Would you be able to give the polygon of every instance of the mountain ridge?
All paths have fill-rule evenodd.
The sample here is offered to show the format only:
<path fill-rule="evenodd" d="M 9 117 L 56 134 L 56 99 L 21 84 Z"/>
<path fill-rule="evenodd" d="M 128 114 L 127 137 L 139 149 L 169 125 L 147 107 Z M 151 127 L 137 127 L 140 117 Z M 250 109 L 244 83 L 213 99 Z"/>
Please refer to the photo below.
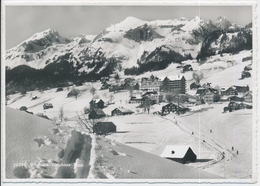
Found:
<path fill-rule="evenodd" d="M 51 66 L 57 66 L 57 69 L 63 69 L 68 73 L 73 75 L 66 81 L 73 80 L 73 81 L 81 76 L 85 77 L 89 80 L 93 78 L 96 79 L 109 75 L 108 73 L 121 72 L 134 67 L 138 69 L 144 68 L 144 64 L 148 65 L 145 71 L 142 70 L 137 73 L 164 68 L 173 63 L 179 63 L 183 60 L 194 58 L 202 58 L 222 52 L 233 52 L 244 49 L 243 44 L 249 49 L 252 44 L 252 30 L 249 23 L 246 27 L 240 27 L 230 23 L 225 17 L 219 16 L 216 22 L 210 21 L 205 21 L 197 16 L 189 21 L 187 18 L 182 17 L 178 19 L 168 20 L 145 21 L 134 17 L 128 17 L 122 21 L 106 28 L 98 34 L 90 36 L 84 34 L 70 39 L 62 36 L 55 30 L 48 29 L 34 35 L 15 47 L 6 51 L 5 63 L 8 70 L 24 65 L 28 66 L 38 71 L 46 71 Z M 49 76 L 54 76 L 49 73 L 64 74 L 59 70 L 53 73 L 53 70 L 48 70 Z M 7 84 L 11 86 L 14 77 L 8 77 Z M 210 37 L 217 33 L 216 37 Z M 155 69 L 152 64 L 157 66 Z M 64 65 L 68 68 L 66 71 Z"/>

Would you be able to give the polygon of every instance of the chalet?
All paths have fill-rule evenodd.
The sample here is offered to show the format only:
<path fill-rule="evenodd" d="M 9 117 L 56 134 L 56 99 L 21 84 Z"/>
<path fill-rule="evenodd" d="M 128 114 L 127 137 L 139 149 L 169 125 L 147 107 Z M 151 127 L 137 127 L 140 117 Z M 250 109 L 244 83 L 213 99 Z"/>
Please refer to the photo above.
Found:
<path fill-rule="evenodd" d="M 149 107 L 155 104 L 156 104 L 157 101 L 156 98 L 153 98 L 149 96 L 144 96 L 143 98 L 142 96 L 141 102 L 141 106 L 145 108 Z"/>
<path fill-rule="evenodd" d="M 234 86 L 238 94 L 239 95 L 243 95 L 249 91 L 249 86 L 248 85 L 246 86 Z"/>
<path fill-rule="evenodd" d="M 238 95 L 236 88 L 233 86 L 230 87 L 226 89 L 224 88 L 221 89 L 221 95 L 223 96 L 228 95 L 226 96 L 234 95 Z"/>
<path fill-rule="evenodd" d="M 213 91 L 210 91 L 209 89 L 205 91 L 203 97 L 204 102 L 208 103 L 212 103 L 214 100 L 214 95 L 215 95 Z"/>
<path fill-rule="evenodd" d="M 78 89 L 74 89 L 70 91 L 67 95 L 67 97 L 77 97 L 79 93 L 79 90 Z"/>
<path fill-rule="evenodd" d="M 97 108 L 102 108 L 100 109 L 104 108 L 104 101 L 101 99 L 94 99 L 89 102 L 90 105 L 90 109 Z"/>
<path fill-rule="evenodd" d="M 142 97 L 149 96 L 151 99 L 156 100 L 156 103 L 159 103 L 163 101 L 163 95 L 161 95 L 156 91 L 147 91 L 149 92 L 144 92 L 146 93 L 142 94 Z"/>
<path fill-rule="evenodd" d="M 109 88 L 109 92 L 118 92 L 120 90 L 120 86 L 118 85 L 111 85 Z"/>
<path fill-rule="evenodd" d="M 112 132 L 116 132 L 117 127 L 116 126 L 113 122 L 97 122 L 94 126 L 93 128 L 94 132 L 95 133 L 99 135 L 106 134 Z"/>
<path fill-rule="evenodd" d="M 135 83 L 137 84 L 133 85 L 133 89 L 135 90 L 139 90 L 140 88 L 140 87 L 139 83 Z"/>
<path fill-rule="evenodd" d="M 238 104 L 238 108 L 241 109 L 252 109 L 252 105 L 247 103 L 241 102 L 239 103 Z"/>
<path fill-rule="evenodd" d="M 184 76 L 183 76 L 177 75 L 179 76 L 171 77 L 171 80 L 169 77 L 165 77 L 161 84 L 161 90 L 167 92 L 173 92 L 183 94 L 185 94 L 186 90 L 186 80 Z"/>
<path fill-rule="evenodd" d="M 176 103 L 169 103 L 163 106 L 162 107 L 162 112 L 161 110 L 162 115 L 169 114 L 171 112 L 184 113 L 189 110 L 187 109 L 189 108 L 187 108 L 180 104 Z"/>
<path fill-rule="evenodd" d="M 50 103 L 44 103 L 43 107 L 44 111 L 46 109 L 53 108 L 53 105 Z"/>
<path fill-rule="evenodd" d="M 216 102 L 220 100 L 220 95 L 219 95 L 217 90 L 213 88 L 199 88 L 196 93 L 197 97 L 198 95 L 201 100 L 203 99 L 203 101 L 209 103 Z"/>
<path fill-rule="evenodd" d="M 107 81 L 109 81 L 109 77 L 101 77 L 100 81 L 103 83 Z"/>
<path fill-rule="evenodd" d="M 244 101 L 244 97 L 243 96 L 235 95 L 237 96 L 233 96 L 229 97 L 229 100 L 232 101 L 243 102 Z"/>
<path fill-rule="evenodd" d="M 187 95 L 185 94 L 180 94 L 176 95 L 173 95 L 173 102 L 185 103 L 189 101 L 189 99 Z"/>
<path fill-rule="evenodd" d="M 252 103 L 252 93 L 253 92 L 249 91 L 243 96 L 244 98 L 244 102 Z"/>
<path fill-rule="evenodd" d="M 196 154 L 194 152 L 190 146 L 184 145 L 167 145 L 161 155 L 161 157 L 165 158 L 181 163 L 185 164 L 186 163 L 191 162 L 195 162 L 197 158 Z"/>
<path fill-rule="evenodd" d="M 100 89 L 103 90 L 108 89 L 110 87 L 110 83 L 109 85 L 106 81 L 104 82 L 103 83 Z"/>
<path fill-rule="evenodd" d="M 190 90 L 197 89 L 202 86 L 198 83 L 194 82 L 190 84 Z"/>
<path fill-rule="evenodd" d="M 142 97 L 138 98 L 134 96 L 132 96 L 129 101 L 130 104 L 141 103 L 142 98 L 140 98 Z"/>
<path fill-rule="evenodd" d="M 99 119 L 105 117 L 106 115 L 103 111 L 102 109 L 98 108 L 93 108 L 90 112 L 88 116 L 89 116 L 89 119 Z"/>
<path fill-rule="evenodd" d="M 248 65 L 244 67 L 244 71 L 248 71 L 252 70 L 252 67 L 249 65 Z"/>
<path fill-rule="evenodd" d="M 149 78 L 142 78 L 141 81 L 140 90 L 145 91 L 159 91 L 160 89 L 160 87 L 161 83 L 157 77 L 154 77 L 153 75 Z"/>
<path fill-rule="evenodd" d="M 242 62 L 250 60 L 252 60 L 252 56 L 248 56 L 250 57 L 246 57 L 242 59 Z"/>
<path fill-rule="evenodd" d="M 111 116 L 122 115 L 130 115 L 134 113 L 134 112 L 128 109 L 122 108 L 115 108 L 115 109 L 111 111 Z"/>
<path fill-rule="evenodd" d="M 129 82 L 124 82 L 126 83 L 122 84 L 122 90 L 128 90 L 132 89 L 131 83 Z"/>
<path fill-rule="evenodd" d="M 241 79 L 242 79 L 246 78 L 251 77 L 251 73 L 247 71 L 242 71 L 241 75 Z"/>

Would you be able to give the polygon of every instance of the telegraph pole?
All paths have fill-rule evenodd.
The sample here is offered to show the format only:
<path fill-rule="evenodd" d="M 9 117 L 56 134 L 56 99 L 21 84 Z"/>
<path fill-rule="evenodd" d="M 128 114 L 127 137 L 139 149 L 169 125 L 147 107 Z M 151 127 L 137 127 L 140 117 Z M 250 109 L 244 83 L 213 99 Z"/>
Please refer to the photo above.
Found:
<path fill-rule="evenodd" d="M 178 100 L 177 113 L 179 116 L 179 99 L 180 87 L 177 91 L 178 95 Z"/>

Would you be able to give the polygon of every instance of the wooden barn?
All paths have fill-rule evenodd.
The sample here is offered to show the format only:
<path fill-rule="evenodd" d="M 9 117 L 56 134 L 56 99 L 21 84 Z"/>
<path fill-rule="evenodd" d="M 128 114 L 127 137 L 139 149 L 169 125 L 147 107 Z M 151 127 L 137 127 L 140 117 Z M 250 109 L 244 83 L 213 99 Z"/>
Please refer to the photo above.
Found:
<path fill-rule="evenodd" d="M 53 108 L 53 105 L 50 103 L 44 103 L 43 107 L 44 111 L 46 109 Z"/>
<path fill-rule="evenodd" d="M 104 101 L 101 99 L 94 99 L 89 102 L 90 106 L 90 109 L 99 108 L 101 109 L 104 108 Z"/>
<path fill-rule="evenodd" d="M 106 115 L 103 111 L 103 110 L 99 108 L 95 108 L 91 110 L 88 116 L 89 116 L 89 119 L 99 119 L 105 117 Z"/>
<path fill-rule="evenodd" d="M 128 109 L 122 108 L 115 108 L 115 109 L 111 111 L 111 116 L 122 115 L 130 115 L 134 113 L 134 112 Z"/>
<path fill-rule="evenodd" d="M 161 155 L 161 157 L 175 161 L 181 163 L 185 164 L 186 163 L 191 162 L 195 162 L 197 158 L 197 156 L 194 152 L 190 146 L 184 145 L 167 145 Z"/>
<path fill-rule="evenodd" d="M 100 89 L 103 90 L 108 89 L 110 87 L 110 83 L 109 85 L 106 81 L 104 82 L 103 83 Z"/>
<path fill-rule="evenodd" d="M 95 133 L 99 135 L 105 134 L 113 132 L 116 132 L 116 125 L 112 122 L 97 122 L 94 126 L 93 128 L 94 132 Z"/>

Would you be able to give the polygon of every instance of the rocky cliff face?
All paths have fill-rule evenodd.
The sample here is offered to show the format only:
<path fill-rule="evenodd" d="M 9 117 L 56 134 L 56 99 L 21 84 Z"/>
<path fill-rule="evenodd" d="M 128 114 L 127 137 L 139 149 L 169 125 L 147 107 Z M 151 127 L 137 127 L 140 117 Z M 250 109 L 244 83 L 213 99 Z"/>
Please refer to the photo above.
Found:
<path fill-rule="evenodd" d="M 129 39 L 136 41 L 134 42 L 148 41 L 152 41 L 154 39 L 158 38 L 162 38 L 164 37 L 158 34 L 158 33 L 148 26 L 148 24 L 144 24 L 144 25 L 138 27 L 134 29 L 131 29 L 126 32 L 124 36 L 125 37 Z"/>

